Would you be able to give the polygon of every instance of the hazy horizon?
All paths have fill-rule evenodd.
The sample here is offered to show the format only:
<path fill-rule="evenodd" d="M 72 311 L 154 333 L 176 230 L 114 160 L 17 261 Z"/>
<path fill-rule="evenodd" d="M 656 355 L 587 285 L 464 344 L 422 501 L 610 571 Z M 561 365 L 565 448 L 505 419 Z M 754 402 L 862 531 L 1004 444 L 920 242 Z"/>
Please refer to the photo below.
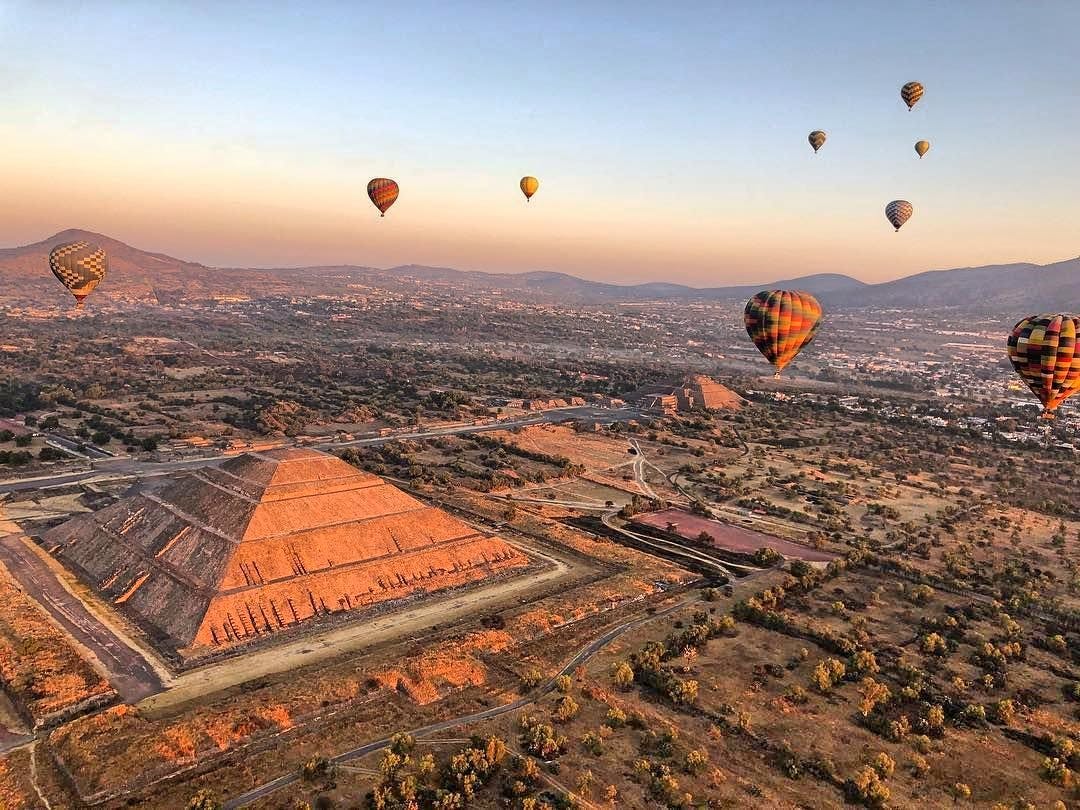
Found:
<path fill-rule="evenodd" d="M 330 4 L 267 9 L 256 5 L 169 7 L 138 3 L 96 7 L 0 2 L 0 63 L 5 69 L 0 241 L 10 246 L 32 243 L 75 224 L 139 247 L 214 266 L 261 267 L 349 264 L 383 267 L 417 264 L 494 272 L 556 271 L 616 284 L 667 281 L 704 288 L 831 272 L 874 283 L 932 269 L 1026 262 L 1044 264 L 1076 256 L 1074 187 L 1080 180 L 1080 111 L 1065 102 L 1080 95 L 1071 35 L 1080 21 L 1080 7 L 1063 3 L 1027 7 L 915 4 L 896 9 L 840 3 L 806 6 L 773 3 L 727 11 L 696 4 L 661 11 L 637 3 L 537 11 L 418 5 L 406 9 Z M 397 203 L 381 221 L 364 194 L 371 176 L 395 177 L 403 190 Z M 898 235 L 884 222 L 883 205 L 894 197 L 912 200 L 916 214 Z M 899 99 L 899 85 L 912 78 L 924 82 L 927 94 L 910 114 Z M 541 179 L 540 193 L 526 206 L 516 181 L 527 172 Z M 818 127 L 830 137 L 814 156 L 805 135 Z M 58 31 L 78 42 L 56 59 Z M 911 145 L 925 137 L 932 151 L 920 162 Z"/>
<path fill-rule="evenodd" d="M 375 265 L 352 262 L 336 263 L 308 263 L 261 265 L 249 263 L 236 263 L 224 265 L 217 265 L 188 256 L 172 254 L 154 247 L 135 244 L 117 234 L 102 234 L 74 226 L 22 245 L 0 245 L 0 250 L 24 247 L 48 241 L 54 237 L 70 231 L 79 231 L 118 241 L 134 249 L 150 254 L 163 254 L 177 260 L 201 264 L 211 269 L 230 270 L 292 270 L 343 267 L 354 267 L 385 271 L 406 267 L 425 267 L 431 269 L 442 269 L 460 272 L 476 272 L 494 274 L 561 273 L 566 272 L 544 268 L 517 270 L 484 269 L 407 261 L 390 265 Z M 811 275 L 828 275 L 829 271 L 818 273 L 804 273 L 782 276 L 736 279 L 709 285 L 675 281 L 658 278 L 629 281 L 594 279 L 587 275 L 570 272 L 568 275 L 590 281 L 631 286 L 641 284 L 660 283 L 681 284 L 693 288 L 706 289 L 710 287 L 750 286 L 798 278 Z M 885 283 L 928 272 L 940 272 L 963 269 L 975 269 L 1013 264 L 1034 264 L 1041 267 L 1080 259 L 1079 255 L 1063 257 L 1040 263 L 1026 262 L 990 262 L 986 266 L 930 267 L 897 276 L 863 283 L 872 284 Z M 834 272 L 833 275 L 845 275 L 858 281 L 863 281 L 852 275 Z"/>

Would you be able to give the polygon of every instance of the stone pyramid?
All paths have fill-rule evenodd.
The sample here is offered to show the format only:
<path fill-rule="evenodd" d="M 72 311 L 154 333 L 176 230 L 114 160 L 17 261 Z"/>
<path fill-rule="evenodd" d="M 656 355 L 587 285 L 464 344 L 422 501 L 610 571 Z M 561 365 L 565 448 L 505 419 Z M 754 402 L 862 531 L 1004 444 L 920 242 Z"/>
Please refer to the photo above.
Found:
<path fill-rule="evenodd" d="M 304 448 L 249 453 L 181 476 L 159 490 L 131 496 L 100 511 L 75 518 L 47 532 L 45 546 L 144 629 L 162 649 L 198 655 L 218 647 L 253 640 L 320 616 L 481 580 L 503 570 L 528 565 L 528 557 L 499 538 L 486 536 L 441 510 L 426 505 L 378 477 L 356 469 L 332 455 Z"/>

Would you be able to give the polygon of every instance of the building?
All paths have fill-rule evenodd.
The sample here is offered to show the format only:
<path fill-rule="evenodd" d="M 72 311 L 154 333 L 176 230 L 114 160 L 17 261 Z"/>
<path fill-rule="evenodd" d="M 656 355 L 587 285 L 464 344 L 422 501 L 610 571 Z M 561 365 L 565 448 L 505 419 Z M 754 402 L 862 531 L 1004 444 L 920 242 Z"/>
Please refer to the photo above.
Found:
<path fill-rule="evenodd" d="M 490 577 L 499 572 L 528 565 L 527 556 L 497 537 L 487 536 L 437 508 L 426 505 L 378 477 L 356 469 L 332 455 L 309 449 L 280 449 L 237 456 L 216 467 L 206 467 L 176 478 L 162 488 L 136 494 L 100 511 L 79 516 L 47 532 L 45 546 L 139 626 L 162 651 L 194 658 L 221 647 L 255 640 L 327 615 L 360 609 L 392 600 L 411 598 Z"/>
<path fill-rule="evenodd" d="M 678 385 L 665 385 L 649 386 L 638 390 L 627 397 L 646 409 L 655 411 L 671 416 L 676 412 L 686 412 L 698 410 L 737 410 L 745 404 L 745 400 L 729 389 L 705 375 L 693 374 L 688 376 Z"/>

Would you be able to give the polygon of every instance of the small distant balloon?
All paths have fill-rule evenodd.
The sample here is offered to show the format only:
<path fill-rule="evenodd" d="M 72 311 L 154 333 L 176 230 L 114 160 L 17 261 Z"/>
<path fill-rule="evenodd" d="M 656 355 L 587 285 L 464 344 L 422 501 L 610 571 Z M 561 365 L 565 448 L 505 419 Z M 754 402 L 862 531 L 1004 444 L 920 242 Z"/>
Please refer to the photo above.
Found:
<path fill-rule="evenodd" d="M 367 188 L 368 195 L 371 201 L 380 212 L 380 216 L 385 216 L 385 212 L 392 206 L 399 196 L 399 186 L 394 180 L 386 178 L 375 178 L 369 181 Z"/>
<path fill-rule="evenodd" d="M 916 142 L 914 146 L 915 150 L 921 159 L 930 149 L 930 143 L 925 140 L 921 140 Z"/>
<path fill-rule="evenodd" d="M 531 176 L 525 176 L 520 179 L 519 185 L 528 202 L 538 189 L 540 184 L 538 178 Z"/>
<path fill-rule="evenodd" d="M 49 266 L 56 278 L 69 290 L 76 300 L 76 309 L 82 309 L 85 299 L 104 278 L 108 271 L 108 262 L 107 255 L 103 249 L 83 241 L 76 241 L 55 246 L 49 254 Z"/>
<path fill-rule="evenodd" d="M 744 310 L 744 324 L 751 339 L 757 348 L 775 368 L 777 378 L 782 369 L 814 339 L 821 319 L 822 311 L 820 304 L 813 296 L 806 292 L 775 289 L 762 291 L 753 296 L 746 304 Z"/>
<path fill-rule="evenodd" d="M 824 131 L 816 130 L 810 133 L 808 137 L 809 144 L 811 145 L 816 154 L 826 141 L 827 137 L 826 133 Z"/>
<path fill-rule="evenodd" d="M 885 215 L 888 220 L 894 227 L 896 231 L 912 216 L 913 211 L 913 207 L 911 203 L 905 200 L 894 200 L 887 204 L 885 208 Z"/>
<path fill-rule="evenodd" d="M 919 82 L 915 81 L 905 83 L 900 91 L 902 99 L 907 104 L 909 112 L 924 94 L 924 86 Z"/>
<path fill-rule="evenodd" d="M 1056 409 L 1066 399 L 1080 390 L 1080 347 L 1077 342 L 1080 335 L 1080 314 L 1041 314 L 1025 318 L 1015 325 L 1007 341 L 1007 354 L 1015 370 L 1044 406 L 1043 418 L 1052 419 Z"/>

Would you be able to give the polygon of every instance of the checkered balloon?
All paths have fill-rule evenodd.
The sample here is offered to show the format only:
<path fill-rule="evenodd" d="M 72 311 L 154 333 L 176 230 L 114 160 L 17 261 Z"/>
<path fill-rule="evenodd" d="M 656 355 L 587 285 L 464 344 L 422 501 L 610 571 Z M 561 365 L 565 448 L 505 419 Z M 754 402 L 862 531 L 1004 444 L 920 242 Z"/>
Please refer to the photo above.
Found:
<path fill-rule="evenodd" d="M 1032 315 L 1017 323 L 1007 339 L 1007 354 L 1015 370 L 1044 405 L 1044 416 L 1050 419 L 1057 407 L 1067 398 L 1080 391 L 1080 316 L 1066 313 Z"/>
<path fill-rule="evenodd" d="M 104 278 L 108 270 L 108 259 L 104 250 L 83 240 L 58 245 L 51 250 L 49 257 L 49 265 L 52 272 L 77 300 L 77 309 L 82 307 L 84 300 Z"/>
<path fill-rule="evenodd" d="M 894 227 L 897 232 L 903 225 L 913 214 L 913 207 L 911 203 L 905 200 L 894 200 L 887 204 L 885 211 L 885 215 L 888 220 Z"/>

